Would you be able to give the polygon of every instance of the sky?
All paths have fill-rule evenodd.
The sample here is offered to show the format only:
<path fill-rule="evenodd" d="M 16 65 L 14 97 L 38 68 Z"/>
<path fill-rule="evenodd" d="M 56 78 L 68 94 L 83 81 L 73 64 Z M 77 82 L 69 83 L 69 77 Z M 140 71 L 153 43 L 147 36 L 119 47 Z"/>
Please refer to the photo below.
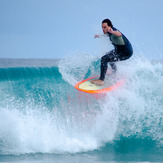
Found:
<path fill-rule="evenodd" d="M 103 52 L 106 47 L 101 45 L 103 42 L 98 39 L 94 39 L 94 34 L 102 34 L 101 23 L 103 19 L 108 18 L 112 21 L 113 25 L 121 31 L 130 41 L 132 43 L 135 55 L 142 54 L 146 57 L 157 59 L 163 59 L 163 35 L 162 31 L 163 27 L 163 0 L 84 0 L 0 0 L 0 58 L 62 58 L 66 56 L 73 55 L 81 53 L 85 54 L 98 55 Z"/>

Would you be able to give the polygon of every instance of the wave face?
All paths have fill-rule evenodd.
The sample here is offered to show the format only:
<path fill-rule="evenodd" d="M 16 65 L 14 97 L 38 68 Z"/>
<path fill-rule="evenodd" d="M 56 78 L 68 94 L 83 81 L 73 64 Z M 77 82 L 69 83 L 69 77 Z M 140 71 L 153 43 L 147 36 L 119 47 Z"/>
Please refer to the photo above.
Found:
<path fill-rule="evenodd" d="M 72 58 L 61 59 L 58 65 L 54 66 L 34 67 L 12 67 L 6 66 L 0 69 L 0 155 L 11 154 L 44 153 L 71 153 L 95 151 L 104 152 L 115 152 L 126 153 L 140 150 L 143 152 L 159 150 L 163 149 L 163 66 L 160 62 L 154 63 L 141 56 L 133 58 L 127 61 L 117 63 L 118 69 L 117 75 L 123 74 L 125 81 L 124 85 L 119 88 L 104 95 L 93 95 L 80 92 L 74 88 L 74 84 L 86 78 L 99 74 L 100 61 L 96 58 L 90 55 L 79 55 Z"/>

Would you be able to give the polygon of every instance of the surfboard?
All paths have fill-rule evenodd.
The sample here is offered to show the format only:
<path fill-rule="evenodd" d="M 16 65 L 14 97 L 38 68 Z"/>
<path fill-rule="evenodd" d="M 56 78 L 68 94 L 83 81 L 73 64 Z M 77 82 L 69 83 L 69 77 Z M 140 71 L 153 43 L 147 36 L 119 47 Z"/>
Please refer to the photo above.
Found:
<path fill-rule="evenodd" d="M 111 78 L 110 76 L 109 80 L 105 80 L 104 85 L 98 85 L 91 83 L 91 79 L 92 80 L 98 79 L 97 75 L 96 77 L 92 77 L 79 82 L 75 85 L 75 88 L 80 91 L 88 93 L 93 93 L 91 94 L 97 93 L 95 94 L 99 93 L 103 93 L 114 90 L 115 89 L 123 84 L 124 80 L 124 79 Z"/>

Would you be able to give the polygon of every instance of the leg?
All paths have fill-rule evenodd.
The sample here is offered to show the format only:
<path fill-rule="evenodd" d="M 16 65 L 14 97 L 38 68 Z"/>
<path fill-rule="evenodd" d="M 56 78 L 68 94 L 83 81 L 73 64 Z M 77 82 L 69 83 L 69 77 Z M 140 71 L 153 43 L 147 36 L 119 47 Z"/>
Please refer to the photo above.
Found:
<path fill-rule="evenodd" d="M 117 69 L 115 63 L 113 63 L 115 61 L 117 61 L 117 59 L 115 55 L 115 50 L 113 50 L 111 51 L 105 55 L 101 58 L 101 74 L 99 79 L 103 81 L 104 81 L 108 66 L 107 67 L 108 62 L 111 62 L 113 62 L 111 63 L 110 64 L 110 65 L 114 72 L 116 72 Z"/>
<path fill-rule="evenodd" d="M 115 63 L 109 63 L 114 73 L 115 72 L 117 71 L 117 67 Z"/>
<path fill-rule="evenodd" d="M 110 65 L 114 72 L 116 72 L 117 69 L 115 64 L 114 62 L 122 60 L 125 60 L 129 58 L 128 56 L 128 52 L 124 51 L 118 52 L 117 49 L 113 50 L 108 53 L 101 58 L 101 71 L 100 78 L 97 80 L 90 81 L 95 84 L 100 84 L 100 85 L 104 84 L 104 81 L 107 70 L 107 63 L 110 62 Z"/>
<path fill-rule="evenodd" d="M 107 63 L 110 62 L 110 65 L 114 73 L 115 72 L 117 71 L 117 68 L 114 62 L 128 59 L 130 57 L 130 53 L 127 51 L 119 51 L 119 53 L 117 49 L 116 49 L 114 50 L 113 50 L 108 53 L 101 58 L 101 74 L 99 79 L 103 81 L 104 81 L 107 70 Z"/>
<path fill-rule="evenodd" d="M 107 71 L 107 69 L 108 65 L 107 67 L 108 62 L 113 62 L 117 59 L 113 56 L 115 55 L 115 50 L 113 50 L 111 51 L 105 55 L 101 58 L 101 71 L 100 78 L 97 80 L 92 80 L 91 82 L 95 84 L 103 85 L 104 83 L 105 76 Z M 116 70 L 116 65 L 114 63 L 110 63 L 111 67 L 115 72 Z"/>

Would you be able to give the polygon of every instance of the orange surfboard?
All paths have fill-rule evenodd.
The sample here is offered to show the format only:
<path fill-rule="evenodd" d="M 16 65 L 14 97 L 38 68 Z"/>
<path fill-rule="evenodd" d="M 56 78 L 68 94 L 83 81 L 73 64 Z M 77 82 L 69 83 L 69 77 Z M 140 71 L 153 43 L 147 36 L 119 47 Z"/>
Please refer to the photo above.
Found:
<path fill-rule="evenodd" d="M 91 80 L 93 80 L 99 77 L 97 77 L 96 75 L 96 77 L 92 77 L 82 81 L 76 84 L 75 87 L 76 89 L 83 92 L 95 94 L 99 93 L 103 93 L 114 90 L 115 89 L 121 85 L 123 84 L 124 80 L 125 79 L 117 79 L 113 78 L 115 79 L 110 78 L 110 80 L 106 81 L 108 80 L 105 80 L 104 85 L 98 85 L 91 83 Z"/>

